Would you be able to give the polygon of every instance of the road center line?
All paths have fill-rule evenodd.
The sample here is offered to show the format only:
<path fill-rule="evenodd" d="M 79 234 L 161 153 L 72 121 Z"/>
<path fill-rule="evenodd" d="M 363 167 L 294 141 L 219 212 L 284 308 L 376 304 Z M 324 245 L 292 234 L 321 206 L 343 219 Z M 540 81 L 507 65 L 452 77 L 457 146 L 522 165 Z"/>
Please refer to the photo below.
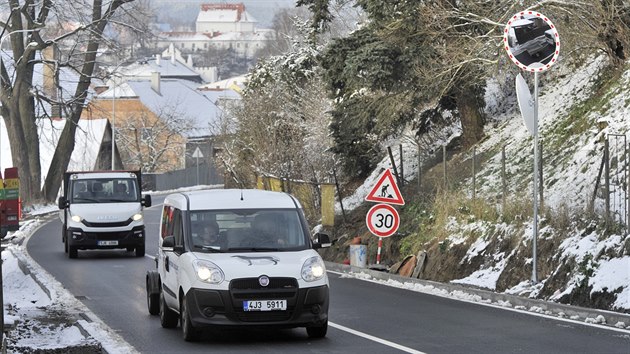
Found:
<path fill-rule="evenodd" d="M 328 325 L 332 327 L 349 333 L 381 344 L 403 351 L 408 353 L 419 354 L 426 354 L 420 351 L 397 344 L 362 332 L 331 322 L 328 322 Z"/>

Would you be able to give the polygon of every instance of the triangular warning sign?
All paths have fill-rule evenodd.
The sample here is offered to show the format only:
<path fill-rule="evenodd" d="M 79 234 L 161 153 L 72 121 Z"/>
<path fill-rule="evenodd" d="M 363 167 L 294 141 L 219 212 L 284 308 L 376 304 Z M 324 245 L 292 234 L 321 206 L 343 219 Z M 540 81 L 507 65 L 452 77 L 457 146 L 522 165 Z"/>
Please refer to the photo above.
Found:
<path fill-rule="evenodd" d="M 405 205 L 404 201 L 396 182 L 390 169 L 386 169 L 381 175 L 369 194 L 365 198 L 366 201 L 379 202 L 400 205 Z"/>

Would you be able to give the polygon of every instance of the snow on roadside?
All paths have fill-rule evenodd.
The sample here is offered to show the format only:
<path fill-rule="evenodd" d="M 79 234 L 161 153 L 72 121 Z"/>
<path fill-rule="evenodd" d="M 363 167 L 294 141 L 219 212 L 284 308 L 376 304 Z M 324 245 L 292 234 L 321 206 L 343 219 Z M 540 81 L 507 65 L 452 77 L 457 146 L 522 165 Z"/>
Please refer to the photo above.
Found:
<path fill-rule="evenodd" d="M 136 353 L 137 351 L 123 340 L 120 336 L 99 320 L 94 314 L 55 279 L 35 262 L 26 251 L 26 244 L 29 238 L 47 219 L 34 216 L 34 219 L 23 221 L 19 230 L 8 234 L 3 241 L 7 242 L 6 249 L 2 251 L 3 267 L 2 271 L 3 281 L 5 320 L 9 318 L 9 323 L 18 327 L 7 334 L 8 341 L 13 335 L 20 336 L 10 345 L 18 348 L 41 349 L 52 349 L 93 346 L 97 340 L 104 350 L 110 354 L 123 353 Z M 59 323 L 53 326 L 37 319 L 42 316 L 47 319 L 48 310 L 69 319 L 70 323 Z M 11 333 L 19 331 L 19 323 L 29 321 L 29 327 L 38 328 L 38 332 L 28 333 Z M 50 213 L 52 209 L 48 206 L 38 206 L 31 211 L 31 215 L 40 215 Z M 75 321 L 79 314 L 86 314 L 93 322 L 89 323 L 83 320 Z M 79 324 L 91 336 L 86 338 L 75 324 Z M 25 274 L 19 266 L 20 261 L 31 275 Z"/>

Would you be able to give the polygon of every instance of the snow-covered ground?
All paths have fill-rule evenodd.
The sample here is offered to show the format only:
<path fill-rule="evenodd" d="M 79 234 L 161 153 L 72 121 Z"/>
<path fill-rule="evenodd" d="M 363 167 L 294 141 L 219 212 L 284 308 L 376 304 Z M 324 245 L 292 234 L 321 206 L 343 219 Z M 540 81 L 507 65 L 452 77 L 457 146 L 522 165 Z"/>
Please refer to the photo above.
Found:
<path fill-rule="evenodd" d="M 57 209 L 53 206 L 40 206 L 30 211 L 29 220 L 22 222 L 19 230 L 8 234 L 3 241 L 5 248 L 2 252 L 3 301 L 5 328 L 12 328 L 5 338 L 5 343 L 9 353 L 35 352 L 35 350 L 63 352 L 71 347 L 76 352 L 99 352 L 100 347 L 109 353 L 136 353 L 135 349 L 129 345 L 117 334 L 103 323 L 87 308 L 49 274 L 33 261 L 26 251 L 26 243 L 31 234 L 39 228 L 45 220 L 44 216 Z"/>

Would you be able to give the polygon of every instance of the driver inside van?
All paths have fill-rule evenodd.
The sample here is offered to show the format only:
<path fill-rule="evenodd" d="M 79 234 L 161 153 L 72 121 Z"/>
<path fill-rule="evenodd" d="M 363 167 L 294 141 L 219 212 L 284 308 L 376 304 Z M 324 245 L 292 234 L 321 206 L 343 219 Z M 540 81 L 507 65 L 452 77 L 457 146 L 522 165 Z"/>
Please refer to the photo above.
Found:
<path fill-rule="evenodd" d="M 201 234 L 201 246 L 219 246 L 219 224 L 215 221 L 210 221 L 205 225 Z"/>

